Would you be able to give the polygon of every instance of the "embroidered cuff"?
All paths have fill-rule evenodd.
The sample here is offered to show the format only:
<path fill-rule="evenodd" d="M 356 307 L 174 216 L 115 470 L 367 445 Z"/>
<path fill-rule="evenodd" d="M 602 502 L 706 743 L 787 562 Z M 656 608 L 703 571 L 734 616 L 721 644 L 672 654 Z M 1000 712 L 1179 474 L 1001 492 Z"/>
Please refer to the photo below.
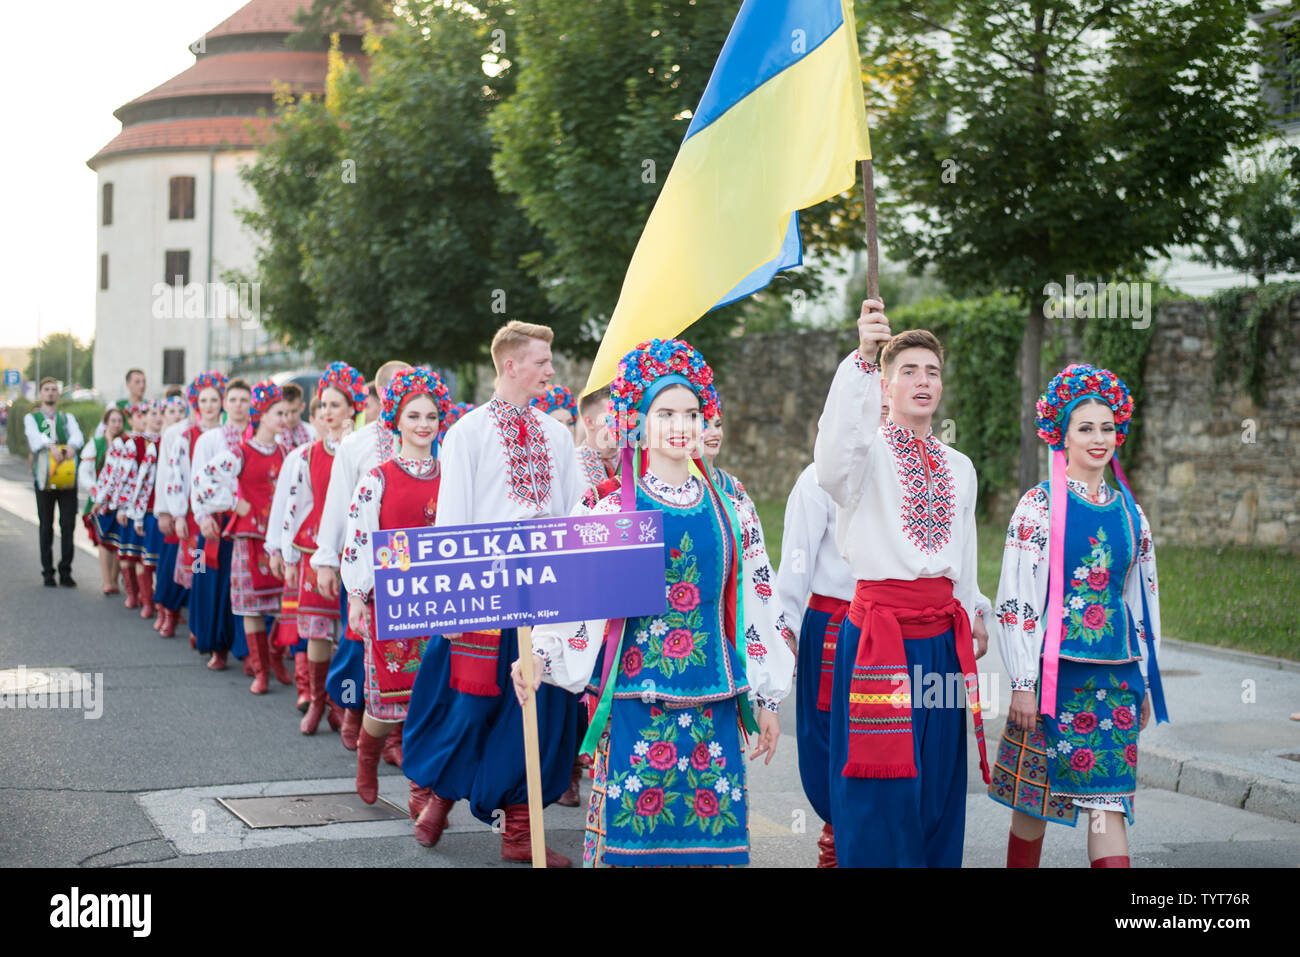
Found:
<path fill-rule="evenodd" d="M 552 661 L 549 653 L 540 647 L 533 646 L 533 654 L 537 657 L 541 658 L 543 662 L 542 671 L 542 677 L 548 677 L 552 676 Z"/>
<path fill-rule="evenodd" d="M 773 713 L 779 713 L 780 702 L 767 699 L 761 695 L 755 694 L 754 700 L 757 705 L 762 708 Z"/>
<path fill-rule="evenodd" d="M 866 374 L 879 373 L 881 368 L 877 362 L 869 362 L 864 359 L 859 350 L 855 350 L 853 355 L 855 363 L 860 370 Z"/>
<path fill-rule="evenodd" d="M 352 598 L 361 603 L 367 603 L 370 594 L 357 589 L 348 589 L 349 598 Z"/>
<path fill-rule="evenodd" d="M 1036 691 L 1037 683 L 1035 676 L 1021 679 L 1011 679 L 1011 691 Z"/>

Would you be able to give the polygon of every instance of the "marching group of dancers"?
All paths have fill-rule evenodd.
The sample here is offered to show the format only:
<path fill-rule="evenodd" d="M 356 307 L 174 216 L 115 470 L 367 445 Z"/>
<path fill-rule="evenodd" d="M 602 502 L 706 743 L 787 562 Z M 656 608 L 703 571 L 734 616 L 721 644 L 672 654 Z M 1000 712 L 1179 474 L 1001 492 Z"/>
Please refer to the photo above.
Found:
<path fill-rule="evenodd" d="M 370 382 L 343 361 L 327 367 L 303 423 L 301 393 L 206 371 L 182 395 L 106 411 L 103 438 L 86 445 L 87 525 L 100 548 L 105 594 L 118 592 L 165 638 L 187 620 L 191 645 L 216 671 L 241 658 L 255 695 L 296 683 L 301 734 L 316 734 L 323 720 L 357 756 L 356 792 L 373 804 L 381 759 L 404 771 L 417 841 L 437 845 L 455 801 L 500 830 L 505 860 L 531 861 L 521 704 L 537 695 L 543 800 L 577 807 L 589 776 L 584 865 L 739 865 L 749 863 L 748 761 L 775 753 L 781 703 L 796 685 L 799 772 L 810 804 L 823 821 L 819 866 L 960 866 L 964 838 L 968 712 L 990 796 L 1013 808 L 1007 865 L 1036 866 L 1046 820 L 1073 825 L 1081 808 L 1094 819 L 1087 842 L 1093 866 L 1128 866 L 1125 821 L 1132 822 L 1138 729 L 1164 712 L 1155 660 L 1159 621 L 1151 530 L 1122 478 L 1113 489 L 1102 477 L 1133 416 L 1127 387 L 1107 370 L 1074 365 L 1053 379 L 1039 404 L 1039 433 L 1055 451 L 1051 479 L 1023 495 L 1010 526 L 995 606 L 976 583 L 975 471 L 968 457 L 939 441 L 929 427 L 942 393 L 943 346 L 927 331 L 892 334 L 879 300 L 867 300 L 859 320 L 859 348 L 840 363 L 820 419 L 814 458 L 789 495 L 779 575 L 771 569 L 756 508 L 739 480 L 714 465 L 721 443 L 721 408 L 710 365 L 683 340 L 651 340 L 625 355 L 611 386 L 578 400 L 552 380 L 550 328 L 512 320 L 492 340 L 496 392 L 480 407 L 456 404 L 436 371 L 388 361 Z M 651 509 L 663 512 L 666 594 L 662 612 L 620 620 L 538 625 L 531 631 L 535 681 L 521 678 L 517 629 L 377 640 L 371 534 L 380 530 Z M 1009 721 L 991 764 L 985 754 L 976 664 L 994 631 L 1013 684 Z M 621 587 L 613 569 L 590 589 Z M 930 695 L 932 677 L 960 693 Z M 571 864 L 548 848 L 548 866 Z"/>

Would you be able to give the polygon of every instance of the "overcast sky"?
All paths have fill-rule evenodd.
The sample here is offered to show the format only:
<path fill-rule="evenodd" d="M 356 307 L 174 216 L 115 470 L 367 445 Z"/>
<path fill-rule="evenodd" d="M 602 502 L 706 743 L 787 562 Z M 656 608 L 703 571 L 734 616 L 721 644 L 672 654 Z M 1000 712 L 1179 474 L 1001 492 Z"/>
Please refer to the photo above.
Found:
<path fill-rule="evenodd" d="M 0 347 L 34 346 L 39 311 L 42 335 L 69 330 L 82 341 L 93 337 L 97 268 L 96 245 L 96 175 L 85 162 L 122 129 L 112 111 L 194 64 L 187 45 L 240 8 L 246 0 L 67 0 L 61 3 L 5 3 L 7 48 L 0 60 L 0 89 L 6 90 L 5 126 L 0 157 L 0 286 L 3 304 L 0 321 Z"/>

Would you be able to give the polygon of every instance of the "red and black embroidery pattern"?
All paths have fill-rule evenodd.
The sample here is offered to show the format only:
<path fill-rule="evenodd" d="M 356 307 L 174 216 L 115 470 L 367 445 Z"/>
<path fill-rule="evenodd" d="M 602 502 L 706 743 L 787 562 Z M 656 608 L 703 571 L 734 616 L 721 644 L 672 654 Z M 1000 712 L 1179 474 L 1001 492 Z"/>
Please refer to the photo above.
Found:
<path fill-rule="evenodd" d="M 927 435 L 923 447 L 911 430 L 888 422 L 881 429 L 893 450 L 903 493 L 901 519 L 904 532 L 912 543 L 923 552 L 935 554 L 947 545 L 951 538 L 951 529 L 956 510 L 956 498 L 953 480 L 942 444 L 931 434 Z"/>
<path fill-rule="evenodd" d="M 508 496 L 517 503 L 541 510 L 546 507 L 549 501 L 552 478 L 552 464 L 548 444 L 542 424 L 530 409 L 522 409 L 494 396 L 488 405 L 507 459 L 508 479 Z M 521 423 L 526 435 L 526 442 L 519 442 Z"/>

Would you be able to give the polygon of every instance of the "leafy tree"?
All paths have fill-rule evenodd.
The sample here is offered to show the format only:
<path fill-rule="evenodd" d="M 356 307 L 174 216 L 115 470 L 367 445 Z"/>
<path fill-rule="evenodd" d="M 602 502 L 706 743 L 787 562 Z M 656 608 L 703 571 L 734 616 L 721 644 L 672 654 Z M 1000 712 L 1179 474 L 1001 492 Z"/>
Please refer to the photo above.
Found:
<path fill-rule="evenodd" d="M 40 361 L 40 377 L 52 376 L 64 382 L 65 388 L 88 387 L 91 383 L 89 379 L 82 379 L 82 373 L 86 366 L 93 363 L 93 343 L 88 346 L 66 333 L 53 333 L 42 340 L 38 347 L 29 350 L 28 362 L 23 372 L 23 378 L 29 381 L 37 379 L 37 354 L 39 349 Z M 69 379 L 69 367 L 72 373 L 71 381 L 63 381 Z"/>
<path fill-rule="evenodd" d="M 1269 155 L 1256 154 L 1228 164 L 1223 170 L 1222 203 L 1211 219 L 1206 236 L 1200 244 L 1201 253 L 1197 260 L 1216 266 L 1223 266 L 1252 275 L 1262 285 L 1270 273 L 1300 273 L 1300 180 L 1292 172 L 1292 160 L 1300 156 L 1296 147 L 1285 147 Z"/>
<path fill-rule="evenodd" d="M 394 19 L 393 4 L 390 0 L 312 0 L 310 6 L 299 8 L 293 18 L 300 32 L 290 37 L 287 45 L 294 49 L 316 49 L 323 45 L 331 34 L 351 29 L 368 20 L 375 24 L 386 23 Z"/>
<path fill-rule="evenodd" d="M 517 196 L 527 216 L 549 241 L 549 249 L 525 260 L 531 273 L 541 279 L 553 304 L 586 317 L 585 338 L 596 341 L 616 303 L 632 253 L 677 152 L 740 4 L 739 0 L 640 0 L 579 4 L 564 0 L 535 0 L 521 7 L 505 53 L 520 68 L 518 92 L 492 116 L 494 138 L 500 150 L 493 165 L 502 186 Z M 801 215 L 805 250 L 830 253 L 862 243 L 861 193 L 826 202 Z M 813 296 L 822 288 L 816 271 L 806 269 L 784 273 L 768 294 L 748 306 L 757 328 L 781 324 L 782 299 L 798 288 Z M 718 311 L 686 333 L 710 360 L 726 359 L 725 341 L 747 312 L 742 302 Z"/>
<path fill-rule="evenodd" d="M 1033 424 L 1034 401 L 1043 388 L 1044 286 L 1068 277 L 1114 281 L 1137 277 L 1144 261 L 1196 240 L 1216 202 L 1213 174 L 1232 147 L 1255 142 L 1267 124 L 1252 71 L 1259 54 L 1248 16 L 1261 8 L 1254 0 L 918 0 L 875 0 L 860 5 L 866 57 L 883 81 L 868 92 L 870 104 L 890 111 L 872 130 L 876 164 L 885 177 L 880 234 L 887 247 L 914 267 L 933 266 L 938 277 L 959 294 L 1011 293 L 1025 309 L 1020 360 L 1021 415 L 1019 485 L 1023 489 L 1037 481 L 1038 442 Z"/>

